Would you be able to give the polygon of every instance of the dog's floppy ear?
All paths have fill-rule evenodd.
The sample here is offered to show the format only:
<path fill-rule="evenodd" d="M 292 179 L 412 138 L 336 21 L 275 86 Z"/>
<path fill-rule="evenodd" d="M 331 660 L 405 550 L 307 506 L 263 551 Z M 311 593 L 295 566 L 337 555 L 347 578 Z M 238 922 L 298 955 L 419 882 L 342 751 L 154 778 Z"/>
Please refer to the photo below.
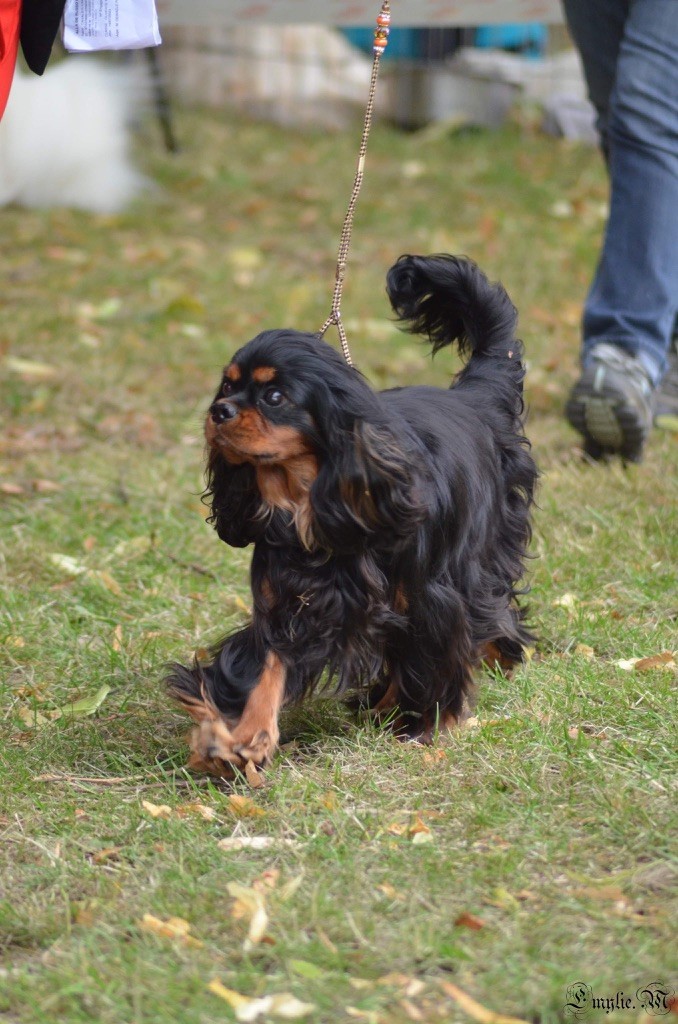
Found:
<path fill-rule="evenodd" d="M 399 539 L 408 536 L 425 515 L 421 497 L 418 493 L 415 465 L 412 455 L 402 450 L 394 435 L 386 426 L 358 419 L 350 430 L 337 431 L 331 449 L 321 461 L 321 469 L 311 491 L 316 534 L 323 545 L 334 551 L 352 551 L 379 537 L 391 545 Z"/>
<path fill-rule="evenodd" d="M 265 523 L 259 514 L 261 509 L 261 498 L 256 481 L 255 469 L 250 463 L 232 464 L 226 461 L 219 452 L 210 449 L 207 460 L 206 475 L 207 485 L 202 498 L 212 509 L 207 521 L 213 524 L 221 540 L 234 547 L 243 547 L 257 539 L 265 527 Z"/>

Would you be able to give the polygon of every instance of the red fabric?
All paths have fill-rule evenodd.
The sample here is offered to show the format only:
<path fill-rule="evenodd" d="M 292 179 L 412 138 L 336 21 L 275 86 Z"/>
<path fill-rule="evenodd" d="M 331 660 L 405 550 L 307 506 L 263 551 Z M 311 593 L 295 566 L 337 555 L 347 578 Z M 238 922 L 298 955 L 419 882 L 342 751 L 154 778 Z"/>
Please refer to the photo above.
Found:
<path fill-rule="evenodd" d="M 21 17 L 21 6 L 22 0 L 0 0 L 0 120 L 4 113 L 12 82 L 16 63 Z"/>

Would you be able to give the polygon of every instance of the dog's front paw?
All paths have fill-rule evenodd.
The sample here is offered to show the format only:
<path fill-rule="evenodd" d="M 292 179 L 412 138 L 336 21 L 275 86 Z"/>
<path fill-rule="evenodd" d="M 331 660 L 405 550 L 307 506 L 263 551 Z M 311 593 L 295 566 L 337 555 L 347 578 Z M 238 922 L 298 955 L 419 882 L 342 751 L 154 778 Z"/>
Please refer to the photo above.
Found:
<path fill-rule="evenodd" d="M 191 755 L 187 765 L 192 771 L 205 772 L 222 778 L 231 779 L 236 775 L 234 769 L 244 769 L 245 762 L 234 749 L 233 735 L 225 722 L 220 718 L 211 718 L 200 723 L 193 731 L 190 738 Z"/>
<path fill-rule="evenodd" d="M 233 751 L 235 755 L 242 759 L 243 763 L 252 762 L 258 767 L 264 767 L 270 763 L 278 744 L 279 734 L 277 727 L 269 726 L 269 729 L 260 729 L 253 735 L 246 735 L 250 731 L 237 726 L 233 732 Z"/>
<path fill-rule="evenodd" d="M 264 767 L 269 764 L 277 747 L 279 736 L 278 729 L 259 729 L 254 733 L 243 724 L 231 730 L 222 718 L 206 720 L 193 730 L 190 743 L 192 753 L 187 766 L 193 771 L 206 772 L 221 778 L 233 779 L 237 771 L 244 772 L 249 761 L 257 767 Z"/>

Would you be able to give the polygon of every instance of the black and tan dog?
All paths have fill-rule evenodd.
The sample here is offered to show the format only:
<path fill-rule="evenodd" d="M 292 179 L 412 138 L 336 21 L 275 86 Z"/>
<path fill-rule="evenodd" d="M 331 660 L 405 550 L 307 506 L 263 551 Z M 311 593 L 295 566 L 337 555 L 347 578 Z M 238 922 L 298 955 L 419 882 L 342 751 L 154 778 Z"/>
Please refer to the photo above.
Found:
<path fill-rule="evenodd" d="M 279 711 L 322 685 L 334 685 L 337 692 L 360 691 L 377 713 L 388 712 L 397 733 L 425 741 L 457 720 L 475 668 L 490 656 L 508 665 L 519 661 L 530 638 L 516 600 L 530 534 L 530 513 L 537 473 L 523 430 L 521 344 L 515 339 L 516 311 L 501 285 L 492 285 L 472 261 L 442 256 L 403 256 L 388 273 L 387 292 L 398 319 L 431 341 L 434 353 L 455 341 L 468 360 L 449 388 L 413 386 L 377 392 L 335 350 L 314 335 L 284 329 L 263 332 L 238 351 L 226 368 L 207 417 L 207 495 L 217 535 L 230 546 L 254 545 L 251 568 L 253 621 L 218 645 L 211 665 L 173 666 L 169 687 L 198 724 L 193 735 L 192 766 L 225 776 L 250 761 L 265 766 L 277 746 Z"/>

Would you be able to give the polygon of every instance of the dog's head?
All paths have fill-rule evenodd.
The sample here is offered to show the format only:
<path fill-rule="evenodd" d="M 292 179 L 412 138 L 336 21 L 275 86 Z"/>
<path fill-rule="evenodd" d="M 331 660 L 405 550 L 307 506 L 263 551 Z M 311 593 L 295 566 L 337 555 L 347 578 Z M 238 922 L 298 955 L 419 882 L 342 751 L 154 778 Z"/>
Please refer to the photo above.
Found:
<path fill-rule="evenodd" d="M 207 494 L 212 506 L 212 520 L 221 538 L 233 546 L 243 546 L 263 536 L 272 512 L 279 508 L 288 512 L 303 545 L 337 552 L 357 550 L 382 531 L 387 542 L 409 534 L 422 515 L 416 492 L 412 439 L 400 439 L 380 400 L 358 371 L 348 366 L 337 352 L 315 335 L 277 329 L 260 334 L 236 353 L 223 372 L 221 383 L 207 415 L 205 430 L 208 447 Z"/>

